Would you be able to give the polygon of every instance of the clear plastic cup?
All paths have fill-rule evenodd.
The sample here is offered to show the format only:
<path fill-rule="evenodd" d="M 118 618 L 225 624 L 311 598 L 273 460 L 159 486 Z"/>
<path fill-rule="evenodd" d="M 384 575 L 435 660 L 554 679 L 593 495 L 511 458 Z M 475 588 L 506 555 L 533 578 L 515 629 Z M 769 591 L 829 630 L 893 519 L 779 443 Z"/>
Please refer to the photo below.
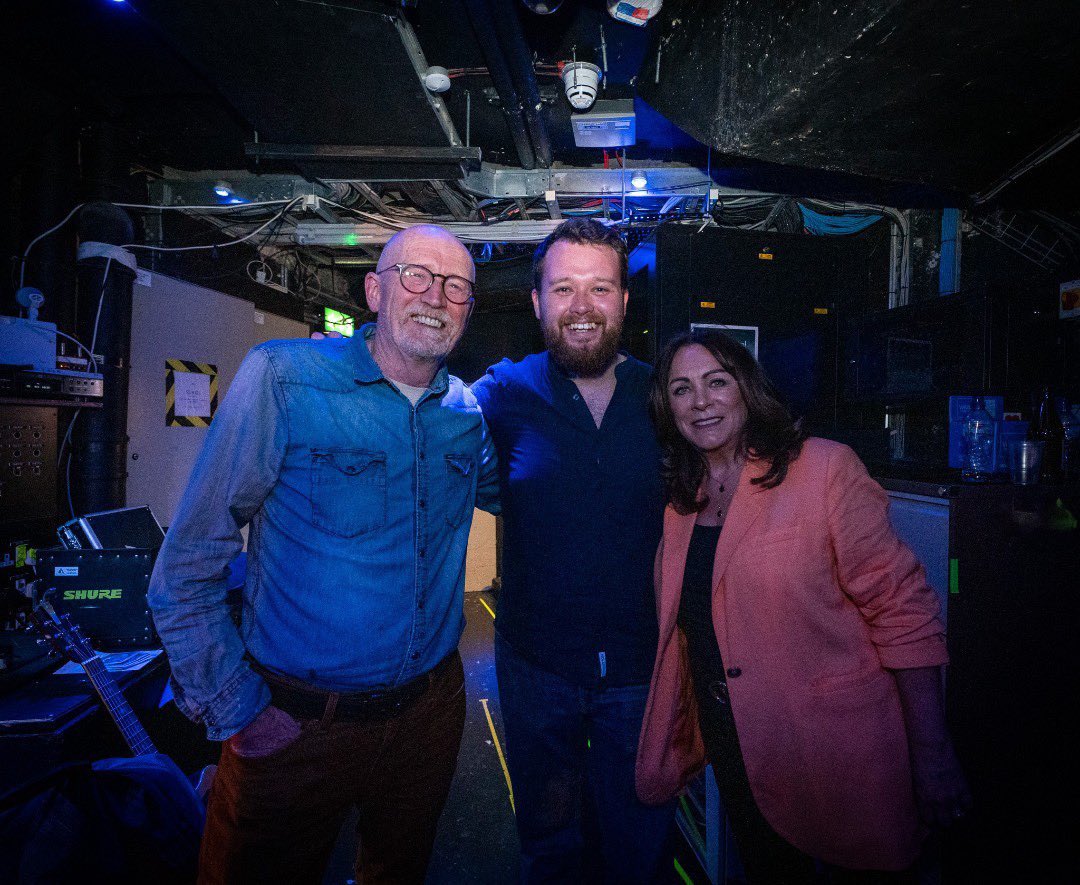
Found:
<path fill-rule="evenodd" d="M 1045 442 L 1040 440 L 1018 440 L 1010 443 L 1008 451 L 1010 476 L 1014 483 L 1022 485 L 1029 485 L 1038 483 Z"/>

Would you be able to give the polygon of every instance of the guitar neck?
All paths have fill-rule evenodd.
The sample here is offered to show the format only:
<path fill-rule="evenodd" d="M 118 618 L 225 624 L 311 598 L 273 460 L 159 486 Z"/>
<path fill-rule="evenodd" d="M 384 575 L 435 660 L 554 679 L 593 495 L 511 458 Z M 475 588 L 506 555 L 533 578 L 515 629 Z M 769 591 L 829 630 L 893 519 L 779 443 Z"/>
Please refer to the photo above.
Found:
<path fill-rule="evenodd" d="M 144 755 L 156 753 L 157 749 L 128 702 L 118 688 L 112 675 L 108 671 L 102 659 L 96 656 L 81 664 L 105 706 L 123 735 L 125 740 L 134 755 Z"/>

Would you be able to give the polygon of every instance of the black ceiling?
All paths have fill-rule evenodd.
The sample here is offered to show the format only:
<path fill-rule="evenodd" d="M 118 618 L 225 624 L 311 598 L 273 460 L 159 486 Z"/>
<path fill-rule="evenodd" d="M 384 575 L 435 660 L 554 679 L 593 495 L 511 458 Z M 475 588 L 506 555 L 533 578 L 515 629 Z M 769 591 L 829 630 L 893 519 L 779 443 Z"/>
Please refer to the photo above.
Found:
<path fill-rule="evenodd" d="M 1057 0 L 876 0 L 855 4 L 808 0 L 779 4 L 729 0 L 667 0 L 656 25 L 656 39 L 646 66 L 660 69 L 659 83 L 645 77 L 638 87 L 642 95 L 686 130 L 724 154 L 784 164 L 863 175 L 970 195 L 987 191 L 1030 154 L 1080 126 L 1080 24 L 1074 3 Z M 1039 179 L 1020 180 L 1009 195 L 1077 206 L 1079 143 L 1049 162 Z"/>
<path fill-rule="evenodd" d="M 574 57 L 599 63 L 602 27 L 608 66 L 607 97 L 636 97 L 640 143 L 629 151 L 631 159 L 680 160 L 710 167 L 717 180 L 746 187 L 845 195 L 874 180 L 900 183 L 898 201 L 948 202 L 989 189 L 1026 156 L 1080 122 L 1080 19 L 1064 1 L 881 0 L 848 6 L 811 0 L 782 4 L 736 0 L 667 0 L 659 18 L 641 30 L 609 18 L 603 0 L 566 0 L 554 15 L 538 16 L 513 3 L 536 61 L 547 64 Z M 460 0 L 420 0 L 406 5 L 370 0 L 237 0 L 176 3 L 172 0 L 64 0 L 7 5 L 6 83 L 4 145 L 26 158 L 47 128 L 105 115 L 129 133 L 143 161 L 189 169 L 247 167 L 243 144 L 253 140 L 336 144 L 438 146 L 447 143 L 389 17 L 402 14 L 413 23 L 428 63 L 463 69 L 485 64 Z M 466 90 L 471 105 L 470 136 L 488 161 L 516 163 L 509 132 L 484 75 L 457 77 L 445 101 L 460 135 L 466 132 Z M 1080 205 L 1080 140 L 1002 191 L 1002 201 L 1044 207 Z M 567 106 L 555 77 L 539 78 L 556 161 L 584 166 L 600 162 L 600 153 L 573 147 Z"/>

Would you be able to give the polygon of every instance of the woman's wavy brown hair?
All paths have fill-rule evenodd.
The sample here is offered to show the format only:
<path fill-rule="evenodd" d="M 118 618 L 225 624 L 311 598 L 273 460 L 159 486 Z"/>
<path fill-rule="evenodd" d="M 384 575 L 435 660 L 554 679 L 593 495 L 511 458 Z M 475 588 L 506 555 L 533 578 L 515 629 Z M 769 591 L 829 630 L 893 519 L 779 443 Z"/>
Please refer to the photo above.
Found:
<path fill-rule="evenodd" d="M 798 456 L 806 436 L 799 421 L 795 420 L 759 364 L 746 348 L 720 331 L 699 329 L 678 335 L 667 343 L 656 362 L 648 396 L 649 409 L 664 455 L 662 472 L 668 497 L 677 512 L 684 514 L 700 512 L 709 502 L 698 500 L 698 493 L 707 469 L 705 457 L 678 430 L 668 399 L 668 388 L 673 360 L 678 351 L 688 345 L 697 344 L 706 348 L 737 383 L 746 405 L 747 417 L 740 443 L 743 452 L 749 459 L 769 462 L 768 471 L 751 481 L 767 489 L 779 485 L 786 476 L 789 464 Z"/>

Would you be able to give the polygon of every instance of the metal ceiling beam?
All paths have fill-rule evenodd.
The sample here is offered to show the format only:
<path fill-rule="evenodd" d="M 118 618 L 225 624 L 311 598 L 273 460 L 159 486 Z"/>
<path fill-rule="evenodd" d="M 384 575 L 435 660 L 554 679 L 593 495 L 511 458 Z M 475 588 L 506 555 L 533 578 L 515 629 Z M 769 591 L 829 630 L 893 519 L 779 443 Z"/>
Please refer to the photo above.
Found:
<path fill-rule="evenodd" d="M 465 190 L 485 198 L 529 199 L 553 192 L 556 199 L 572 197 L 666 196 L 672 199 L 708 197 L 710 201 L 739 197 L 766 197 L 775 195 L 756 191 L 719 187 L 701 170 L 690 166 L 669 164 L 621 169 L 570 167 L 532 170 L 481 163 L 479 169 L 467 175 L 461 183 Z M 163 180 L 151 182 L 151 195 L 164 205 L 200 205 L 217 202 L 211 189 L 216 181 L 228 181 L 236 194 L 248 202 L 292 199 L 297 196 L 311 194 L 341 202 L 349 184 L 359 190 L 381 214 L 391 215 L 381 197 L 363 180 L 333 177 L 310 183 L 298 175 L 254 174 L 245 170 L 216 170 L 193 173 L 167 169 Z M 630 177 L 636 172 L 644 172 L 649 182 L 648 191 L 635 191 L 630 184 Z M 430 178 L 410 177 L 404 164 L 389 181 L 422 181 L 434 183 Z"/>
<path fill-rule="evenodd" d="M 544 197 L 548 210 L 549 214 L 552 219 L 560 220 L 563 218 L 558 202 L 555 190 L 545 190 Z"/>
<path fill-rule="evenodd" d="M 546 191 L 553 190 L 560 196 L 644 196 L 651 195 L 708 196 L 710 190 L 719 191 L 719 196 L 766 196 L 756 191 L 718 187 L 703 171 L 695 167 L 678 165 L 618 168 L 560 168 L 528 170 L 485 163 L 479 169 L 466 175 L 461 184 L 467 190 L 486 197 L 509 198 L 529 198 L 543 195 Z M 648 179 L 648 191 L 636 191 L 630 183 L 631 175 L 642 171 Z"/>
<path fill-rule="evenodd" d="M 352 182 L 359 192 L 381 213 L 390 215 L 390 211 L 379 195 L 368 185 L 364 181 Z"/>
<path fill-rule="evenodd" d="M 444 182 L 433 178 L 429 182 L 455 219 L 461 221 L 466 220 L 468 216 L 464 203 L 459 194 L 454 191 Z"/>
<path fill-rule="evenodd" d="M 436 116 L 451 146 L 462 146 L 462 142 L 441 96 L 433 93 L 427 88 L 424 79 L 429 66 L 412 26 L 402 16 L 395 16 L 394 23 L 406 52 L 415 70 L 423 92 Z"/>
<path fill-rule="evenodd" d="M 448 147 L 355 145 L 287 144 L 253 142 L 245 144 L 245 154 L 257 160 L 353 161 L 399 163 L 449 163 L 460 162 L 479 167 L 481 156 L 481 150 L 475 147 L 453 146 Z"/>
<path fill-rule="evenodd" d="M 413 226 L 412 222 L 400 222 L 393 228 L 373 223 L 349 224 L 328 224 L 313 222 L 299 222 L 294 230 L 281 232 L 275 241 L 293 241 L 300 246 L 324 246 L 338 249 L 380 245 L 384 245 L 397 230 Z M 509 242 L 536 243 L 544 239 L 561 221 L 553 219 L 538 219 L 525 221 L 511 221 L 490 225 L 477 222 L 451 222 L 441 225 L 465 243 Z M 416 224 L 427 223 L 418 220 Z"/>

